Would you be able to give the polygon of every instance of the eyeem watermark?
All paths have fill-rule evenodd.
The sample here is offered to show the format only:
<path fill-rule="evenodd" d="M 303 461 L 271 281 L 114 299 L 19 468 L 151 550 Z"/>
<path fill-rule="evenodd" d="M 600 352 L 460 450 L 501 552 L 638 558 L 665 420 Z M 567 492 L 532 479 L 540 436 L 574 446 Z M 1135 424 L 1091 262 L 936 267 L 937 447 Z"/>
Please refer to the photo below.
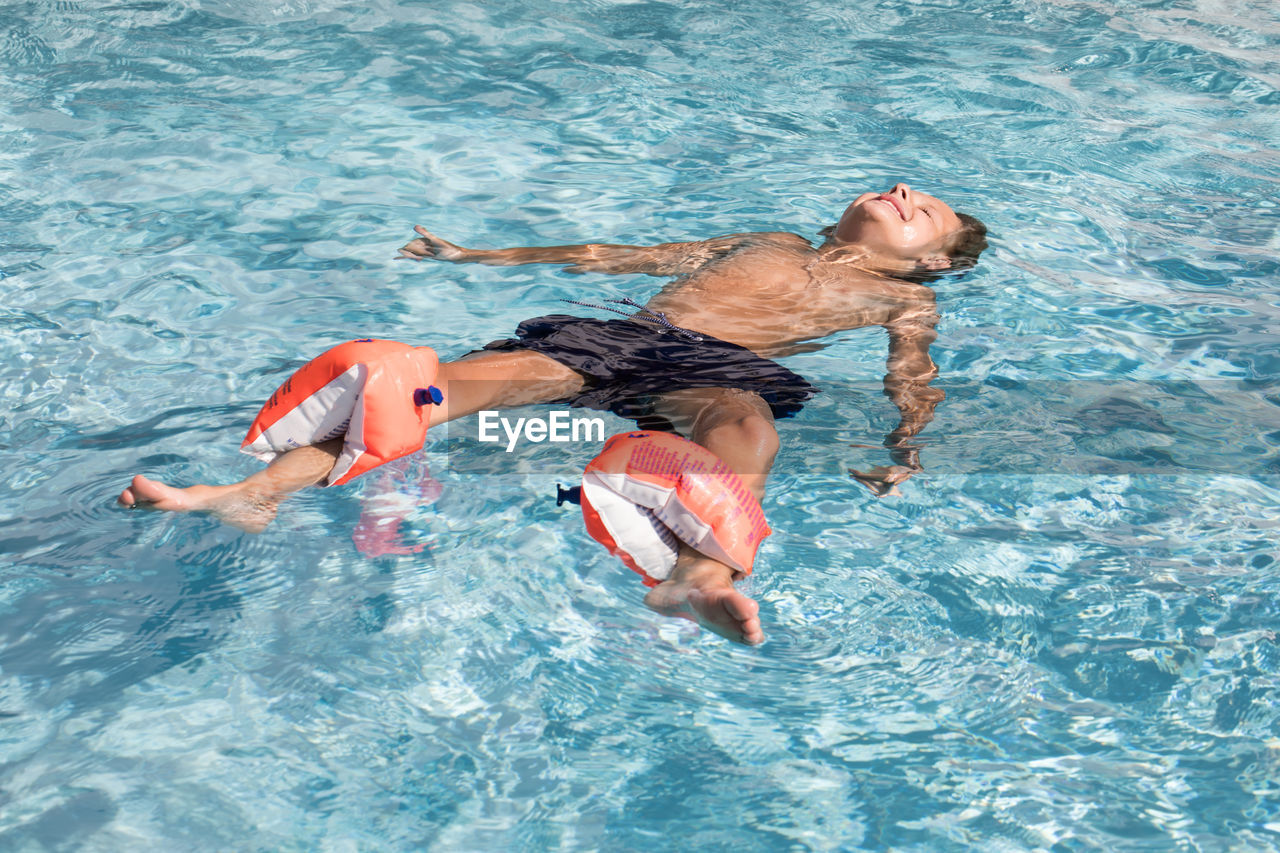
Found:
<path fill-rule="evenodd" d="M 486 410 L 479 412 L 477 437 L 480 442 L 498 442 L 502 440 L 499 429 L 504 433 L 507 441 L 506 452 L 512 452 L 520 439 L 533 443 L 546 441 L 558 443 L 575 442 L 603 442 L 605 437 L 605 419 L 598 417 L 572 417 L 569 411 L 554 411 L 545 417 L 522 417 L 512 420 L 501 416 L 498 411 Z"/>
<path fill-rule="evenodd" d="M 1280 489 L 1280 378 L 1246 379 L 984 379 L 950 378 L 944 375 L 929 386 L 946 392 L 927 428 L 911 439 L 926 475 L 1073 476 L 1243 476 Z M 479 443 L 471 420 L 456 422 L 460 440 L 445 443 L 450 469 L 461 474 L 523 477 L 531 473 L 562 476 L 566 466 L 582 468 L 609 435 L 637 429 L 635 420 L 555 402 L 545 408 L 479 412 Z M 866 470 L 893 462 L 884 442 L 902 419 L 879 380 L 830 380 L 821 381 L 822 392 L 808 401 L 797 417 L 776 422 L 782 445 L 773 473 L 845 476 L 850 469 Z M 493 399 L 501 399 L 511 383 L 494 384 Z M 662 429 L 656 418 L 640 423 L 642 429 Z M 589 416 L 574 429 L 572 417 Z M 536 383 L 523 398 L 536 398 Z M 450 437 L 443 429 L 435 437 Z"/>

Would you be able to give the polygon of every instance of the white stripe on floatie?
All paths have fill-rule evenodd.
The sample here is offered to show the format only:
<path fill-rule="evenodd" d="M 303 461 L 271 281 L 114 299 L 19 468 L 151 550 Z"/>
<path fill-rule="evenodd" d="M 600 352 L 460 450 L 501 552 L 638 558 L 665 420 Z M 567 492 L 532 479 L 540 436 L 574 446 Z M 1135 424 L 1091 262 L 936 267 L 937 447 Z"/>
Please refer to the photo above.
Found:
<path fill-rule="evenodd" d="M 326 479 L 324 485 L 330 485 L 339 480 L 354 466 L 367 451 L 364 432 L 366 409 L 362 392 L 365 385 L 365 378 L 363 374 L 367 371 L 366 365 L 362 363 L 357 365 L 361 373 L 353 403 L 354 407 L 346 433 L 342 452 Z"/>
<path fill-rule="evenodd" d="M 284 453 L 298 447 L 316 444 L 346 434 L 343 452 L 328 477 L 328 482 L 336 481 L 367 451 L 363 439 L 363 407 L 360 403 L 367 372 L 366 366 L 362 363 L 353 366 L 299 402 L 295 407 L 265 430 L 251 443 L 242 448 L 244 452 L 268 464 Z"/>
<path fill-rule="evenodd" d="M 588 500 L 600 516 L 603 525 L 620 548 L 649 576 L 659 581 L 667 579 L 675 565 L 679 540 L 695 549 L 740 571 L 746 571 L 717 542 L 712 527 L 681 502 L 675 485 L 664 487 L 631 477 L 625 473 L 590 471 L 584 475 L 583 488 Z M 681 476 L 699 476 L 699 472 L 684 472 Z"/>
<path fill-rule="evenodd" d="M 674 491 L 629 479 L 624 475 L 590 471 L 584 474 L 582 488 L 586 499 L 599 515 L 602 525 L 621 551 L 627 554 L 638 568 L 650 577 L 660 581 L 667 579 L 676 562 L 678 543 L 674 535 L 644 503 L 660 504 Z M 645 493 L 637 499 L 637 491 Z"/>

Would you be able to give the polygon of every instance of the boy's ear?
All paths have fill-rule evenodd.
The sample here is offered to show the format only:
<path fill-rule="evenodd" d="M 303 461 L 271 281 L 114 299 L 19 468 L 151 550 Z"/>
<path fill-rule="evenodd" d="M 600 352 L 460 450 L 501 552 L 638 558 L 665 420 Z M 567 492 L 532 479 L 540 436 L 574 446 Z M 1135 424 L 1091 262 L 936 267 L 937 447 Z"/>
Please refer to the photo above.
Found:
<path fill-rule="evenodd" d="M 919 262 L 922 267 L 932 271 L 948 269 L 953 265 L 950 257 L 941 255 L 932 255 L 922 258 Z"/>

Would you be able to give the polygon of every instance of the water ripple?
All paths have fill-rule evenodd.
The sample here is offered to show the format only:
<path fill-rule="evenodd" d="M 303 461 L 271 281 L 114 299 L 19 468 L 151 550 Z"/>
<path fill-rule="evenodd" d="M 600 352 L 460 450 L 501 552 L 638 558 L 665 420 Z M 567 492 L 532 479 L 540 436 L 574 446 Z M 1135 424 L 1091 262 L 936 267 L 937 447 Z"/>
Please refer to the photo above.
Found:
<path fill-rule="evenodd" d="M 1268 4 L 824 4 L 439 4 L 155 2 L 107 5 L 48 0 L 0 12 L 0 195 L 1 381 L 0 740 L 7 780 L 0 848 L 194 849 L 323 847 L 339 837 L 358 847 L 646 849 L 677 834 L 691 848 L 1162 849 L 1185 844 L 1275 849 L 1277 646 L 1275 352 L 1277 27 Z M 882 394 L 883 338 L 851 333 L 787 361 L 825 391 L 781 430 L 784 443 L 766 507 L 775 531 L 746 590 L 760 602 L 769 642 L 750 651 L 642 607 L 644 588 L 547 499 L 586 460 L 546 451 L 514 471 L 479 452 L 466 427 L 443 436 L 398 476 L 299 495 L 265 534 L 249 537 L 203 516 L 126 512 L 112 503 L 134 472 L 182 484 L 233 481 L 258 468 L 235 445 L 262 398 L 310 355 L 352 336 L 414 339 L 455 357 L 590 287 L 642 299 L 661 283 L 633 277 L 589 280 L 546 269 L 390 264 L 415 221 L 474 246 L 680 240 L 761 228 L 815 236 L 856 192 L 899 180 L 932 190 L 988 221 L 993 245 L 974 274 L 937 283 L 942 320 L 932 353 L 948 396 L 925 435 L 925 468 L 895 500 L 876 501 L 847 478 L 848 467 L 876 464 L 894 412 Z"/>

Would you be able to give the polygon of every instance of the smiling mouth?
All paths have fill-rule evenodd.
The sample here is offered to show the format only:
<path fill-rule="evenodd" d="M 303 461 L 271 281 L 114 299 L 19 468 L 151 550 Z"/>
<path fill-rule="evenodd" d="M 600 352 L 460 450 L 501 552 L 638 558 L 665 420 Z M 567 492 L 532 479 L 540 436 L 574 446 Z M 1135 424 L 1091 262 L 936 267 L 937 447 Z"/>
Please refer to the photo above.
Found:
<path fill-rule="evenodd" d="M 891 205 L 895 210 L 901 219 L 906 220 L 905 212 L 895 198 L 889 195 L 881 195 L 874 200 L 885 202 Z"/>

